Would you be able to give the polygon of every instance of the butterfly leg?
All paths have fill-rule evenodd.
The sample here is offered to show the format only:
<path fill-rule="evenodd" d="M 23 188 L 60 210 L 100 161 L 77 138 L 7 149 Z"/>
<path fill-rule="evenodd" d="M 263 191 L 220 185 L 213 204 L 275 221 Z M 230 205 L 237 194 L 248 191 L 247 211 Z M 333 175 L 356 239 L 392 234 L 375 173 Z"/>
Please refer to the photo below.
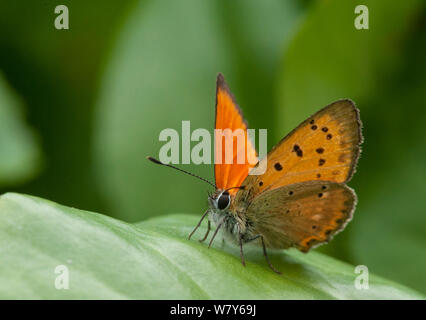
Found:
<path fill-rule="evenodd" d="M 209 243 L 208 249 L 209 248 L 210 248 L 213 241 L 217 234 L 219 230 L 222 227 L 224 220 L 223 218 L 222 221 L 218 224 L 214 233 Z"/>
<path fill-rule="evenodd" d="M 278 274 L 281 274 L 281 272 L 276 269 L 275 268 L 270 261 L 268 256 L 267 253 L 266 248 L 263 237 L 261 234 L 259 234 L 247 240 L 246 242 L 250 242 L 255 240 L 259 238 L 261 238 L 262 245 L 263 249 L 263 253 L 268 264 L 271 269 Z"/>
<path fill-rule="evenodd" d="M 203 238 L 198 241 L 200 242 L 204 242 L 208 236 L 209 233 L 211 229 L 211 223 L 209 219 L 208 221 L 208 225 L 207 230 Z"/>
<path fill-rule="evenodd" d="M 267 254 L 266 247 L 264 241 L 264 239 L 262 235 L 260 235 L 261 240 L 263 249 L 263 253 L 267 262 L 269 266 L 275 273 L 280 274 L 282 273 L 276 269 L 275 268 L 270 261 L 268 256 Z"/>
<path fill-rule="evenodd" d="M 189 241 L 190 239 L 195 232 L 199 227 L 206 216 L 208 214 L 209 210 L 206 210 L 206 211 L 203 215 L 198 223 L 194 229 L 190 234 L 188 238 Z"/>
<path fill-rule="evenodd" d="M 240 251 L 241 261 L 242 265 L 245 266 L 245 260 L 243 250 L 243 243 L 242 238 L 240 235 L 239 240 Z"/>

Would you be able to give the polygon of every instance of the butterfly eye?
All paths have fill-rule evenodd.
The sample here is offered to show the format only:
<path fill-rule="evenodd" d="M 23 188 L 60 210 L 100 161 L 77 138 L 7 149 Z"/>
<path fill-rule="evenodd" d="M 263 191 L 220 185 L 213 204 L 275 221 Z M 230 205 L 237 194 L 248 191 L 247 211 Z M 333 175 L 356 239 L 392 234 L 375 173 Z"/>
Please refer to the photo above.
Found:
<path fill-rule="evenodd" d="M 217 201 L 217 206 L 219 210 L 223 210 L 227 208 L 229 208 L 228 207 L 230 203 L 230 197 L 228 192 L 223 192 L 219 197 Z"/>

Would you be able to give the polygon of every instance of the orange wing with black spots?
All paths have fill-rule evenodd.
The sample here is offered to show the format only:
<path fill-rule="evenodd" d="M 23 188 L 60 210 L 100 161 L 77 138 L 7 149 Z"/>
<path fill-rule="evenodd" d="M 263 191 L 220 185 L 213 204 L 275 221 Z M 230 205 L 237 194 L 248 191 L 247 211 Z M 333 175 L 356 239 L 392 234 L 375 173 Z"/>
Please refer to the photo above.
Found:
<path fill-rule="evenodd" d="M 232 207 L 235 213 L 242 220 L 250 221 L 251 228 L 250 235 L 262 235 L 267 246 L 277 248 L 295 247 L 304 252 L 315 246 L 329 241 L 333 235 L 342 230 L 351 217 L 356 203 L 356 195 L 345 183 L 350 179 L 355 169 L 360 152 L 362 140 L 359 112 L 351 100 L 339 100 L 322 109 L 302 123 L 272 149 L 259 165 L 267 165 L 264 175 L 249 175 L 242 184 L 243 188 L 237 192 Z"/>
<path fill-rule="evenodd" d="M 249 171 L 257 163 L 257 154 L 253 145 L 248 136 L 247 129 L 247 124 L 243 116 L 241 111 L 223 78 L 222 74 L 217 75 L 216 100 L 215 141 L 215 179 L 216 187 L 220 189 L 225 189 L 240 186 L 247 176 Z M 231 189 L 229 193 L 235 193 L 237 189 Z M 226 143 L 227 138 L 232 143 Z"/>
<path fill-rule="evenodd" d="M 267 169 L 263 175 L 249 175 L 242 185 L 246 187 L 246 190 L 241 190 L 237 193 L 237 197 L 243 197 L 245 201 L 265 191 L 300 182 L 320 180 L 341 183 L 347 182 L 351 177 L 355 169 L 360 152 L 360 144 L 362 143 L 361 126 L 358 109 L 351 100 L 346 99 L 334 102 L 316 113 L 302 123 L 275 146 L 261 162 L 262 166 L 266 161 Z"/>

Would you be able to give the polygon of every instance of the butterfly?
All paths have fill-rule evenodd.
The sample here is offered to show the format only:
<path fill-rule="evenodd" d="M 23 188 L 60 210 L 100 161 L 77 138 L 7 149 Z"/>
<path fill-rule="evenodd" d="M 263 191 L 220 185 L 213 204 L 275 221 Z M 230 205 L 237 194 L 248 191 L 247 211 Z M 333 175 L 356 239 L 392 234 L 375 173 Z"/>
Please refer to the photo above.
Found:
<path fill-rule="evenodd" d="M 226 146 L 216 135 L 215 146 L 214 184 L 203 178 L 197 177 L 211 184 L 216 190 L 208 196 L 209 207 L 189 236 L 190 238 L 208 215 L 207 232 L 200 241 L 206 241 L 213 223 L 216 228 L 209 243 L 210 247 L 219 230 L 223 229 L 224 237 L 239 245 L 241 261 L 245 267 L 243 244 L 252 243 L 262 247 L 263 253 L 270 268 L 277 273 L 281 273 L 272 264 L 267 254 L 267 248 L 279 249 L 296 248 L 304 252 L 330 241 L 334 235 L 343 230 L 352 217 L 357 201 L 356 193 L 346 185 L 354 173 L 359 156 L 362 142 L 361 123 L 359 111 L 352 100 L 346 99 L 336 101 L 323 108 L 304 121 L 286 136 L 261 160 L 257 159 L 258 155 L 247 133 L 248 127 L 241 110 L 224 79 L 223 74 L 218 74 L 216 86 L 216 104 L 215 131 L 228 129 L 242 131 L 246 140 L 244 145 L 233 142 L 233 163 L 223 161 Z M 234 163 L 238 152 L 244 152 L 250 158 L 258 160 Z M 195 176 L 191 173 L 148 156 L 151 161 Z M 263 174 L 250 174 L 252 170 L 263 165 L 266 169 Z"/>

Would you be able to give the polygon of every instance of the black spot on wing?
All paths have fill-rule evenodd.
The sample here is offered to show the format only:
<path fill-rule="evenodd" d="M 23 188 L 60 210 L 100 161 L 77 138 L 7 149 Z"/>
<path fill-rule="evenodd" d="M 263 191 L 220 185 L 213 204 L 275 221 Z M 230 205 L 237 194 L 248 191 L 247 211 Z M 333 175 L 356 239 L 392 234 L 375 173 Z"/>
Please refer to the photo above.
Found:
<path fill-rule="evenodd" d="M 296 143 L 293 148 L 293 152 L 297 152 L 296 153 L 298 157 L 303 157 L 303 151 Z"/>
<path fill-rule="evenodd" d="M 274 168 L 278 171 L 281 171 L 283 169 L 282 165 L 278 162 L 274 164 Z"/>

